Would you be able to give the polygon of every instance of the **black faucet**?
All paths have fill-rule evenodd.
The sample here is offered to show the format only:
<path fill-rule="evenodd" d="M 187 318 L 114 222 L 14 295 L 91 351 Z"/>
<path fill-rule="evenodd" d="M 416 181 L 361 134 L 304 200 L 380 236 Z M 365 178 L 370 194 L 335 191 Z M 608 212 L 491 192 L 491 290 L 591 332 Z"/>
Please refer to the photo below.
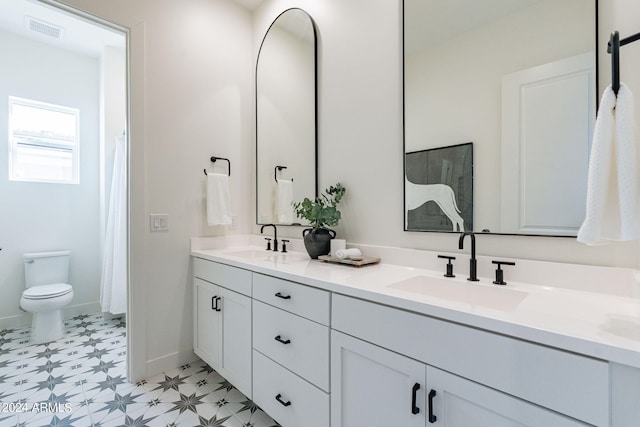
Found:
<path fill-rule="evenodd" d="M 274 231 L 273 251 L 276 252 L 278 251 L 277 229 L 277 228 L 275 224 L 264 224 L 266 225 L 262 225 L 260 233 L 262 234 L 265 227 L 269 227 L 269 226 L 273 227 Z"/>
<path fill-rule="evenodd" d="M 465 236 L 469 235 L 471 239 L 471 250 L 470 267 L 470 271 L 469 276 L 467 280 L 472 281 L 478 281 L 477 274 L 476 246 L 475 241 L 475 237 L 474 233 L 470 232 L 464 232 L 460 234 L 459 243 L 459 249 L 463 249 L 463 245 Z"/>

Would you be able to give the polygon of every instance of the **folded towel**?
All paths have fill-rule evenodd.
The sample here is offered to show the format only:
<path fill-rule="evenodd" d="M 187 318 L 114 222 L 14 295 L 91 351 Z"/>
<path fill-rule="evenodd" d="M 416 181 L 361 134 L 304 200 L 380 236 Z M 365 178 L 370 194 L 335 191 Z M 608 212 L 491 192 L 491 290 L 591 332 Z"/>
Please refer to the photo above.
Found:
<path fill-rule="evenodd" d="M 360 250 L 356 248 L 352 248 L 348 249 L 344 249 L 336 250 L 335 252 L 335 256 L 340 259 L 349 259 L 352 257 L 362 257 L 362 254 Z"/>
<path fill-rule="evenodd" d="M 207 174 L 207 199 L 206 203 L 207 211 L 207 221 L 209 226 L 220 225 L 232 225 L 232 220 L 230 210 L 230 201 L 229 178 L 227 174 L 213 173 Z"/>
<path fill-rule="evenodd" d="M 634 105 L 633 96 L 627 85 L 621 84 L 617 97 L 610 86 L 605 90 L 600 105 L 596 122 L 589 163 L 586 214 L 585 220 L 578 233 L 578 241 L 590 245 L 604 244 L 613 241 L 634 240 L 640 238 L 640 199 L 638 195 L 638 186 L 637 171 L 640 166 L 638 154 L 634 120 Z"/>
<path fill-rule="evenodd" d="M 293 208 L 292 204 L 293 200 L 293 181 L 291 180 L 277 179 L 277 216 L 279 224 L 289 224 L 293 223 Z"/>

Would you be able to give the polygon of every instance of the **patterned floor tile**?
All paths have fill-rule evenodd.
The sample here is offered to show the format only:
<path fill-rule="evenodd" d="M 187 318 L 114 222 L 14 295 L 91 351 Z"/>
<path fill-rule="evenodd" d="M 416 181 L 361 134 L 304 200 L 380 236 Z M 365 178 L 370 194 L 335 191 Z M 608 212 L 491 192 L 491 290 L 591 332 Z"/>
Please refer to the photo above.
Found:
<path fill-rule="evenodd" d="M 159 427 L 182 426 L 251 427 L 279 427 L 272 419 L 203 361 L 198 360 L 134 384 L 127 383 L 126 374 L 126 325 L 122 318 L 104 319 L 101 313 L 75 316 L 65 322 L 67 335 L 56 342 L 34 345 L 29 343 L 30 328 L 0 330 L 0 403 L 14 402 L 13 411 L 0 412 L 0 427 L 33 427 L 56 426 L 97 427 Z"/>

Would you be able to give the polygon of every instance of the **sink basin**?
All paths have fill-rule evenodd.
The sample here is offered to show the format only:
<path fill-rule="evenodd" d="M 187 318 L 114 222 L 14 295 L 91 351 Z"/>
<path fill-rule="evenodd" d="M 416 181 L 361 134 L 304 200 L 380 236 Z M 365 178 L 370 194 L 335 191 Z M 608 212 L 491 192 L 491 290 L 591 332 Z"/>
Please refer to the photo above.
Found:
<path fill-rule="evenodd" d="M 286 253 L 255 249 L 246 249 L 244 250 L 234 250 L 223 253 L 226 255 L 236 257 L 248 260 L 261 260 L 285 263 L 289 262 L 308 261 L 309 257 L 306 255 L 298 253 L 292 253 L 288 252 Z"/>
<path fill-rule="evenodd" d="M 516 308 L 527 296 L 526 292 L 519 290 L 502 286 L 494 285 L 483 285 L 475 283 L 466 283 L 444 278 L 424 276 L 416 276 L 411 278 L 388 285 L 387 287 L 421 295 L 438 298 L 455 302 L 501 310 L 508 310 Z"/>

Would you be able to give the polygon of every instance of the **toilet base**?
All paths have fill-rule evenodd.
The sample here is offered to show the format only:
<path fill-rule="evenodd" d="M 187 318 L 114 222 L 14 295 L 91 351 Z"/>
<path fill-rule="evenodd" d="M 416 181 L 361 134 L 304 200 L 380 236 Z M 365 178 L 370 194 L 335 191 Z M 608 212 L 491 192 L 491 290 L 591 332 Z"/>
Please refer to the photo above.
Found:
<path fill-rule="evenodd" d="M 65 333 L 64 323 L 61 310 L 54 310 L 49 312 L 45 312 L 33 313 L 32 327 L 31 332 L 31 342 L 35 344 L 40 344 L 53 341 L 63 337 Z"/>

